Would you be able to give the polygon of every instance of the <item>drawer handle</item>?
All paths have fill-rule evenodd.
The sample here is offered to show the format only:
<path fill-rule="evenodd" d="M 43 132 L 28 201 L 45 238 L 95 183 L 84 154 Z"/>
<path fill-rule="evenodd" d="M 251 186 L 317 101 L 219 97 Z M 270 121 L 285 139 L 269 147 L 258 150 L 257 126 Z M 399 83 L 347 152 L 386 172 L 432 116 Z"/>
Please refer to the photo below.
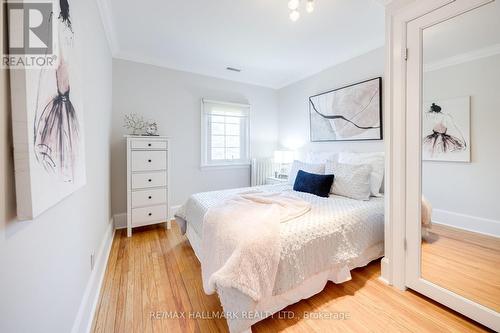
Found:
<path fill-rule="evenodd" d="M 152 196 L 149 196 L 148 199 L 152 199 Z"/>
<path fill-rule="evenodd" d="M 152 213 L 149 213 L 148 216 L 152 216 Z"/>
<path fill-rule="evenodd" d="M 150 143 L 148 143 L 148 147 L 151 147 L 153 145 Z"/>
<path fill-rule="evenodd" d="M 148 179 L 148 182 L 152 182 L 152 179 Z"/>
<path fill-rule="evenodd" d="M 147 161 L 150 163 L 153 161 L 150 159 Z"/>

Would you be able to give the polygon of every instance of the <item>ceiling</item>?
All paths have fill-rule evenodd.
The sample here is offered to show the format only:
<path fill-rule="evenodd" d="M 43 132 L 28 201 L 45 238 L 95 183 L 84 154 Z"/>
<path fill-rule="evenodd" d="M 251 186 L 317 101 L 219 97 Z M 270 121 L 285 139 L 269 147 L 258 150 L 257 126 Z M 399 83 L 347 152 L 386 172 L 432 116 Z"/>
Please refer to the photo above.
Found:
<path fill-rule="evenodd" d="M 500 53 L 500 1 L 495 1 L 474 10 L 470 11 L 437 24 L 425 29 L 423 33 L 423 48 L 424 64 L 430 67 L 443 63 L 460 61 L 460 59 L 469 60 Z"/>
<path fill-rule="evenodd" d="M 302 17 L 295 23 L 288 18 L 287 0 L 129 0 L 100 0 L 99 6 L 104 18 L 104 24 L 115 57 L 222 78 L 274 88 L 280 88 L 356 56 L 382 46 L 384 42 L 384 0 L 315 0 L 317 9 L 311 14 L 301 11 Z M 226 71 L 228 66 L 242 69 L 240 73 Z"/>

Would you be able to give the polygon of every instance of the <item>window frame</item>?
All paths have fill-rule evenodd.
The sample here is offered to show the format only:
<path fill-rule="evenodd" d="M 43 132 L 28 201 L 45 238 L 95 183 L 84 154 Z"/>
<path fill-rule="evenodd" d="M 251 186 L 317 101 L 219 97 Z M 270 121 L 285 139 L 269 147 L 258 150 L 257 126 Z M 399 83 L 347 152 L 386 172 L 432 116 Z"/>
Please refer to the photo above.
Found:
<path fill-rule="evenodd" d="M 250 104 L 236 103 L 221 101 L 206 99 L 202 98 L 201 103 L 201 169 L 210 168 L 232 168 L 249 167 L 251 159 L 250 158 L 251 154 L 250 149 L 250 128 L 251 106 Z M 247 115 L 241 118 L 245 119 L 245 123 L 242 127 L 242 130 L 246 133 L 240 134 L 240 154 L 242 154 L 241 158 L 237 160 L 211 160 L 209 155 L 211 152 L 211 135 L 209 119 L 206 110 L 207 104 L 226 106 L 231 106 L 246 110 Z"/>

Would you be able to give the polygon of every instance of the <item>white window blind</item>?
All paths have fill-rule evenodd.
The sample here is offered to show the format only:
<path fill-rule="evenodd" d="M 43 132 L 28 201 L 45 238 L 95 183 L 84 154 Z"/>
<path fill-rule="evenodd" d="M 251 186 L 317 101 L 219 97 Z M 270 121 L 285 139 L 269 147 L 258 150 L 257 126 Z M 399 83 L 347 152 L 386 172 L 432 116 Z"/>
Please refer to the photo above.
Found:
<path fill-rule="evenodd" d="M 202 166 L 215 166 L 249 164 L 249 114 L 250 106 L 245 104 L 240 104 L 208 100 L 204 99 L 202 103 Z"/>

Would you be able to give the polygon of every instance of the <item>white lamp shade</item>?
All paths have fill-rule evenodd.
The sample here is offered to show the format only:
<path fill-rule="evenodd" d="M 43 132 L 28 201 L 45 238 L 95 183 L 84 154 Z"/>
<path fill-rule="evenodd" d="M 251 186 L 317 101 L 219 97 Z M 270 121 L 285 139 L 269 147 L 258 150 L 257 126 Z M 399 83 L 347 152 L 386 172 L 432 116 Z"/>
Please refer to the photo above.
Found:
<path fill-rule="evenodd" d="M 293 151 L 275 151 L 274 154 L 274 159 L 275 163 L 282 164 L 287 164 L 292 163 L 294 159 L 294 155 L 295 155 Z"/>

